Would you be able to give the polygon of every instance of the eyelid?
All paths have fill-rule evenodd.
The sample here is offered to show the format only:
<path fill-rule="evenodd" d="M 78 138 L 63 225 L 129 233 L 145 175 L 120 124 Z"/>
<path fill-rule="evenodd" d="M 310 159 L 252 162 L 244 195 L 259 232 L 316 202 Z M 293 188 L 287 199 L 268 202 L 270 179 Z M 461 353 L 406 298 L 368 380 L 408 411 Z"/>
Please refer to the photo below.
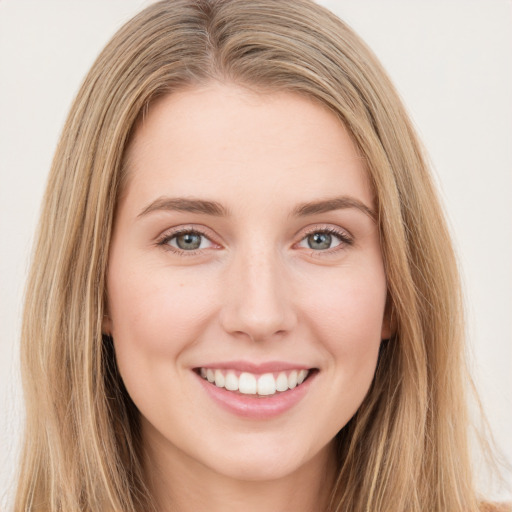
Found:
<path fill-rule="evenodd" d="M 353 238 L 352 234 L 345 228 L 343 228 L 334 224 L 320 223 L 318 224 L 314 224 L 306 227 L 301 230 L 302 234 L 302 237 L 306 236 L 312 233 L 321 232 L 330 232 L 337 233 L 345 238 L 349 239 Z"/>

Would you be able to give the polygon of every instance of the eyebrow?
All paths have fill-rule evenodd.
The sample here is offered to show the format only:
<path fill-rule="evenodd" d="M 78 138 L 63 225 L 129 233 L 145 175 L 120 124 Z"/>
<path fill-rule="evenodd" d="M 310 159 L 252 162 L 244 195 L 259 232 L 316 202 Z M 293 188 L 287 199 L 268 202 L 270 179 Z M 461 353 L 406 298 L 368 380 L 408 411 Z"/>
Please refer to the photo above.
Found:
<path fill-rule="evenodd" d="M 348 196 L 341 196 L 312 202 L 308 202 L 300 204 L 293 210 L 292 215 L 301 217 L 338 210 L 353 208 L 359 210 L 370 217 L 374 222 L 377 218 L 377 215 L 375 211 L 358 199 Z"/>
<path fill-rule="evenodd" d="M 174 211 L 194 213 L 216 216 L 228 216 L 228 212 L 219 202 L 199 199 L 187 198 L 180 198 L 160 197 L 152 202 L 138 214 L 138 218 L 145 216 L 155 211 Z"/>
<path fill-rule="evenodd" d="M 228 210 L 218 202 L 200 199 L 186 198 L 159 197 L 148 205 L 139 213 L 138 218 L 143 217 L 155 211 L 176 211 L 202 214 L 220 217 L 224 217 L 229 215 Z M 302 203 L 296 206 L 291 213 L 292 216 L 298 217 L 302 217 L 344 209 L 354 208 L 369 216 L 372 220 L 376 220 L 377 216 L 375 211 L 358 199 L 348 196 L 342 196 L 315 201 Z"/>

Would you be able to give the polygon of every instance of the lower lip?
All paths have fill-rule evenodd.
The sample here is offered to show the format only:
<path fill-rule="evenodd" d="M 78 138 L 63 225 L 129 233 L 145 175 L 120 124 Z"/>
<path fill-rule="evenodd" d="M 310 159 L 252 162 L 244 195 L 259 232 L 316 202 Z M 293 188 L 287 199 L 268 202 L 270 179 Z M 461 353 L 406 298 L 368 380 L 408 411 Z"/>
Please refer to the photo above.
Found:
<path fill-rule="evenodd" d="M 305 395 L 309 389 L 315 377 L 317 372 L 311 375 L 301 384 L 290 390 L 272 395 L 261 397 L 257 395 L 245 395 L 229 391 L 224 388 L 218 387 L 196 374 L 202 386 L 211 398 L 224 409 L 238 416 L 253 419 L 266 419 L 278 416 L 286 412 L 298 403 Z"/>

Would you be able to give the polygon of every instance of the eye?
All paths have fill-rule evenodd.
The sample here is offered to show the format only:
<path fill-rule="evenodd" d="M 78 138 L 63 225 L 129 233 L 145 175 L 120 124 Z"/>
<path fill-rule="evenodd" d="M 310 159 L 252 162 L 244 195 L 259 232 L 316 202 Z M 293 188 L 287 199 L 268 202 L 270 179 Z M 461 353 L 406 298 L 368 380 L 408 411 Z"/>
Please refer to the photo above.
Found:
<path fill-rule="evenodd" d="M 213 242 L 204 234 L 195 230 L 183 230 L 181 231 L 172 233 L 159 241 L 159 245 L 165 246 L 172 250 L 176 250 L 176 252 L 190 252 L 198 250 L 210 248 L 214 246 Z"/>
<path fill-rule="evenodd" d="M 313 231 L 308 234 L 299 242 L 298 246 L 317 251 L 326 251 L 337 247 L 341 245 L 350 245 L 353 241 L 344 233 L 334 229 L 322 229 L 320 230 Z"/>

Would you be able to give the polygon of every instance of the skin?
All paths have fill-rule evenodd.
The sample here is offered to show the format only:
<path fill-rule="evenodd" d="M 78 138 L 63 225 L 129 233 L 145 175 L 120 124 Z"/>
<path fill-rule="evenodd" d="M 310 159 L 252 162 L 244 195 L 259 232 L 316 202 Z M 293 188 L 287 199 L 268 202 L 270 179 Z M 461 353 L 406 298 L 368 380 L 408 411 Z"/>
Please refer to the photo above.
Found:
<path fill-rule="evenodd" d="M 111 246 L 107 280 L 109 313 L 103 329 L 113 336 L 120 372 L 129 393 L 140 412 L 148 482 L 160 510 L 195 511 L 267 510 L 319 511 L 325 506 L 335 473 L 334 437 L 353 415 L 367 393 L 374 374 L 381 340 L 390 336 L 385 314 L 386 282 L 376 221 L 364 209 L 352 206 L 300 216 L 293 213 L 300 204 L 343 196 L 356 200 L 372 211 L 375 205 L 364 162 L 341 122 L 323 106 L 293 93 L 259 93 L 228 84 L 213 83 L 199 88 L 192 88 L 158 99 L 137 129 L 127 156 L 129 179 L 118 206 Z M 255 362 L 286 361 L 319 369 L 302 400 L 281 415 L 266 420 L 243 418 L 223 409 L 208 396 L 194 369 L 214 362 L 235 360 Z M 228 215 L 169 210 L 153 204 L 164 196 L 217 201 Z M 179 250 L 173 229 L 204 231 L 199 251 Z M 308 235 L 336 230 L 327 249 L 310 248 Z"/>

